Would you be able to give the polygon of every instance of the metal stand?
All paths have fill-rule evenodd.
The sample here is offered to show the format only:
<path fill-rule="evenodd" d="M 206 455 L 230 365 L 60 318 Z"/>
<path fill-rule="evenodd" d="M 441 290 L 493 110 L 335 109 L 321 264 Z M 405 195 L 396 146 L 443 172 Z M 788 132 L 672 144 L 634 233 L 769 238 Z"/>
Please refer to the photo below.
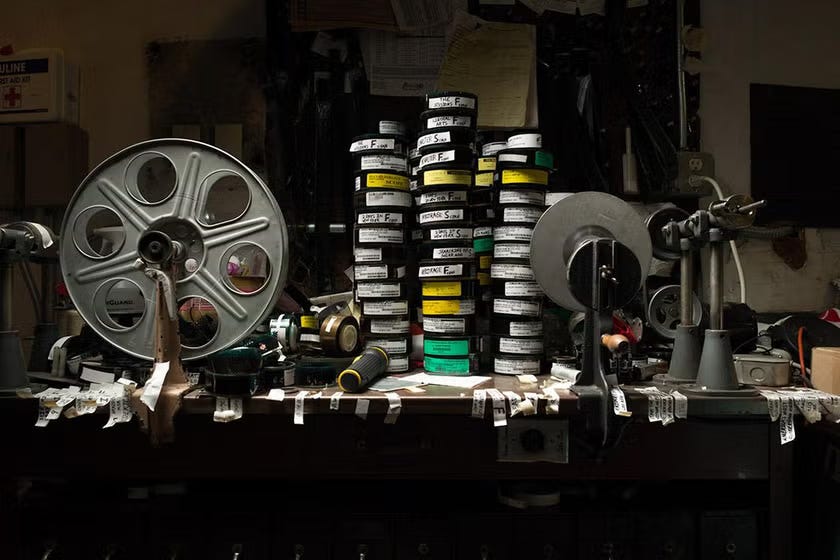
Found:
<path fill-rule="evenodd" d="M 12 304 L 13 300 L 12 287 L 12 273 L 15 261 L 15 254 L 8 250 L 0 250 L 0 395 L 7 394 L 14 394 L 18 391 L 28 388 L 29 386 L 19 334 L 12 326 Z"/>
<path fill-rule="evenodd" d="M 696 379 L 701 356 L 701 343 L 699 333 L 699 326 L 694 323 L 693 310 L 692 306 L 694 297 L 693 282 L 694 271 L 692 245 L 691 240 L 681 237 L 680 242 L 681 253 L 680 262 L 680 325 L 678 325 L 668 374 L 661 376 L 656 380 L 671 383 L 692 383 Z"/>

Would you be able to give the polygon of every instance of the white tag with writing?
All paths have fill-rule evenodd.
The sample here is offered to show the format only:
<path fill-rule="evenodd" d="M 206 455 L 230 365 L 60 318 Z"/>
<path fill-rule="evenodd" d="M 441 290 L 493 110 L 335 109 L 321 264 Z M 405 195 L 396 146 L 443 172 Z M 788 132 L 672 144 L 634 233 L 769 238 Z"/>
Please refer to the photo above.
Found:
<path fill-rule="evenodd" d="M 661 393 L 659 396 L 662 407 L 662 425 L 668 425 L 675 421 L 674 409 L 675 407 L 675 400 L 673 396 L 667 393 Z"/>
<path fill-rule="evenodd" d="M 769 417 L 774 422 L 779 419 L 781 412 L 781 404 L 780 395 L 774 391 L 768 390 L 761 390 L 760 393 L 767 400 Z"/>
<path fill-rule="evenodd" d="M 362 419 L 366 421 L 370 403 L 368 399 L 357 399 L 356 404 L 355 411 L 355 415 Z"/>
<path fill-rule="evenodd" d="M 783 445 L 792 441 L 795 439 L 794 412 L 794 406 L 793 399 L 787 395 L 780 395 L 780 413 L 779 422 L 781 442 Z"/>
<path fill-rule="evenodd" d="M 387 424 L 395 424 L 401 411 L 401 400 L 399 395 L 393 392 L 385 393 L 389 404 L 384 422 Z"/>
<path fill-rule="evenodd" d="M 632 416 L 632 412 L 628 411 L 626 397 L 623 391 L 618 387 L 613 387 L 609 390 L 613 400 L 613 409 L 615 415 L 626 417 Z"/>
<path fill-rule="evenodd" d="M 294 416 L 293 423 L 296 425 L 304 425 L 304 415 L 305 399 L 309 392 L 307 391 L 301 391 L 295 396 L 294 412 Z"/>
<path fill-rule="evenodd" d="M 473 394 L 472 411 L 471 416 L 475 418 L 484 418 L 485 413 L 486 391 L 482 389 L 476 389 Z"/>
<path fill-rule="evenodd" d="M 130 405 L 128 396 L 126 396 L 112 398 L 109 404 L 109 418 L 103 428 L 109 428 L 119 423 L 126 423 L 130 421 L 133 415 Z"/>
<path fill-rule="evenodd" d="M 344 393 L 340 391 L 337 391 L 331 396 L 330 401 L 330 410 L 339 410 L 340 406 L 340 399 Z"/>
<path fill-rule="evenodd" d="M 543 389 L 543 394 L 547 397 L 548 401 L 546 408 L 546 412 L 550 415 L 554 415 L 559 414 L 559 395 L 553 387 L 547 387 Z"/>
<path fill-rule="evenodd" d="M 504 394 L 507 398 L 510 404 L 510 416 L 512 417 L 520 412 L 519 406 L 522 399 L 519 395 L 512 391 L 505 391 Z"/>
<path fill-rule="evenodd" d="M 674 400 L 674 414 L 676 418 L 683 419 L 687 419 L 688 405 L 688 398 L 684 395 L 678 391 L 673 391 L 671 394 Z"/>
<path fill-rule="evenodd" d="M 502 427 L 507 425 L 505 398 L 501 392 L 494 388 L 495 389 L 488 389 L 487 392 L 490 396 L 492 400 L 493 408 L 494 427 Z"/>
<path fill-rule="evenodd" d="M 167 362 L 155 363 L 151 376 L 145 385 L 143 394 L 140 399 L 151 411 L 154 411 L 167 374 L 171 363 Z"/>

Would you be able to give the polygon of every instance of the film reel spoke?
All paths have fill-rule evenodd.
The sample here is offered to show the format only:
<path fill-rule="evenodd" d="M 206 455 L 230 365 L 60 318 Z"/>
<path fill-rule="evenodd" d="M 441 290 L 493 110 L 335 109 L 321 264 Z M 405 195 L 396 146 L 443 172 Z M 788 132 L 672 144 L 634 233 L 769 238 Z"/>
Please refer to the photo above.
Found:
<path fill-rule="evenodd" d="M 103 262 L 98 262 L 92 265 L 79 269 L 75 273 L 71 273 L 79 283 L 83 284 L 114 277 L 120 275 L 128 274 L 136 270 L 134 264 L 139 256 L 136 250 L 130 250 L 122 255 L 111 258 Z"/>
<path fill-rule="evenodd" d="M 126 219 L 139 231 L 145 231 L 154 220 L 140 205 L 126 194 L 117 186 L 105 179 L 99 181 L 98 188 L 100 192 L 111 204 L 114 210 L 119 212 L 120 215 Z"/>
<path fill-rule="evenodd" d="M 260 217 L 240 222 L 233 223 L 209 229 L 205 229 L 204 242 L 204 246 L 209 249 L 217 246 L 242 240 L 246 238 L 250 235 L 268 229 L 270 225 L 270 220 L 264 217 Z"/>
<path fill-rule="evenodd" d="M 237 297 L 232 293 L 206 268 L 202 268 L 190 280 L 206 294 L 215 298 L 221 309 L 225 310 L 231 317 L 238 322 L 244 320 L 247 316 L 247 311 L 240 303 Z"/>
<path fill-rule="evenodd" d="M 175 205 L 170 217 L 186 220 L 194 218 L 196 214 L 196 206 L 198 197 L 199 181 L 199 173 L 201 166 L 201 159 L 200 154 L 194 152 L 189 154 L 182 176 L 182 180 L 179 182 L 176 193 Z"/>

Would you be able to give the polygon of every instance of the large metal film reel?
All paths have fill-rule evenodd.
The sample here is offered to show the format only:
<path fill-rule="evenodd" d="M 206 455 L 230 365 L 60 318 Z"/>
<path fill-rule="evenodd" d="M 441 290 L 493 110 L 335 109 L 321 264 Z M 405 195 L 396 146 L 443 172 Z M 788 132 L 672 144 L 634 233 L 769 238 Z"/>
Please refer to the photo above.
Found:
<path fill-rule="evenodd" d="M 573 295 L 569 281 L 569 261 L 578 243 L 585 238 L 603 236 L 617 240 L 633 253 L 641 268 L 641 278 L 646 277 L 651 262 L 652 250 L 650 235 L 638 214 L 629 204 L 614 196 L 599 192 L 583 192 L 568 196 L 549 207 L 539 220 L 533 232 L 530 251 L 531 265 L 536 280 L 550 299 L 562 307 L 574 311 L 585 311 L 585 306 Z M 633 291 L 638 290 L 639 285 L 635 285 Z"/>
<path fill-rule="evenodd" d="M 175 265 L 175 294 L 181 326 L 182 360 L 198 359 L 230 346 L 249 333 L 268 315 L 286 282 L 288 263 L 288 239 L 285 221 L 276 200 L 261 179 L 237 159 L 216 147 L 186 139 L 158 139 L 135 144 L 106 159 L 85 178 L 68 205 L 61 228 L 60 262 L 68 292 L 88 325 L 113 346 L 135 357 L 151 360 L 154 354 L 156 283 L 137 267 L 139 237 L 148 231 L 161 231 L 186 249 Z"/>

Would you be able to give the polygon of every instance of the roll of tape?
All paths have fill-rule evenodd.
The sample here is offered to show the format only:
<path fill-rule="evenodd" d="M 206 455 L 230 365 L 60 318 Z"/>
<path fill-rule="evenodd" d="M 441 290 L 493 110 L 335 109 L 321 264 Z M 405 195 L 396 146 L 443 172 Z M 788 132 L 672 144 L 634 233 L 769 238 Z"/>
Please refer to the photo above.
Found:
<path fill-rule="evenodd" d="M 339 313 L 329 315 L 321 322 L 320 335 L 321 346 L 326 355 L 345 356 L 354 354 L 357 350 L 359 346 L 359 326 L 355 318 L 346 314 Z"/>

